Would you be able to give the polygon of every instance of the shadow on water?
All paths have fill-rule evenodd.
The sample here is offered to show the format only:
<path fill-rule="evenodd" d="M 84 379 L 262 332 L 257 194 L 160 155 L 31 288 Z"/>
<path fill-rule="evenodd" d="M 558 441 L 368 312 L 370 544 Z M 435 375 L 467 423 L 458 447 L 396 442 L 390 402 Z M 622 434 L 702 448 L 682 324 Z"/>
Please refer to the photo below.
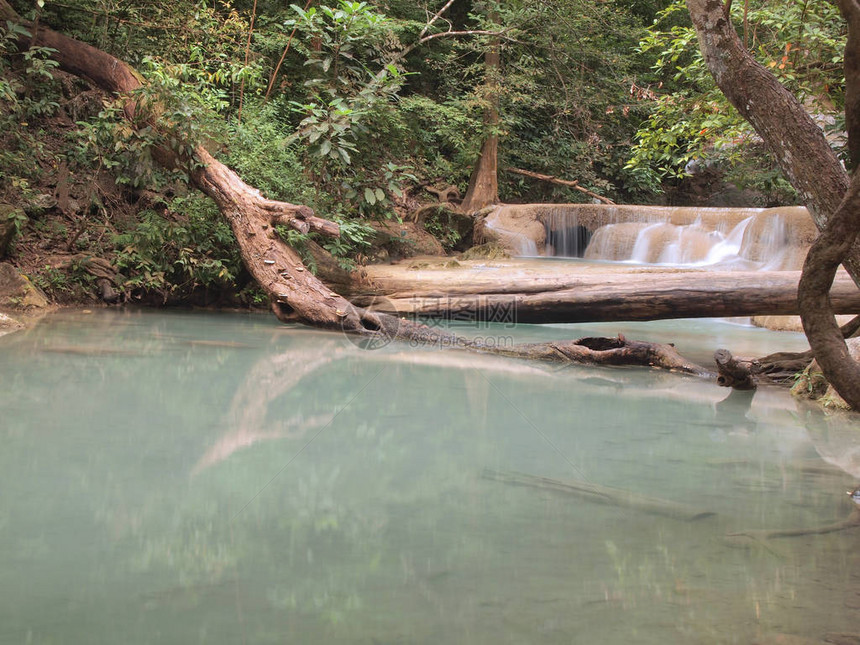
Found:
<path fill-rule="evenodd" d="M 855 630 L 860 621 L 857 540 L 848 532 L 776 540 L 773 550 L 724 540 L 726 533 L 757 527 L 773 529 L 824 525 L 848 514 L 855 473 L 831 455 L 860 454 L 830 440 L 856 430 L 850 417 L 807 432 L 807 419 L 783 392 L 730 393 L 693 379 L 635 369 L 586 368 L 558 370 L 491 357 L 390 347 L 364 352 L 338 336 L 278 324 L 266 317 L 100 312 L 91 316 L 59 315 L 23 335 L 0 338 L 0 440 L 0 640 L 46 642 L 174 642 L 515 643 L 700 643 L 747 642 L 773 631 L 820 639 L 826 632 Z M 652 512 L 654 502 L 716 514 L 698 522 Z M 488 471 L 520 474 L 546 485 L 511 485 L 483 476 Z M 108 348 L 117 352 L 51 352 L 51 347 Z"/>

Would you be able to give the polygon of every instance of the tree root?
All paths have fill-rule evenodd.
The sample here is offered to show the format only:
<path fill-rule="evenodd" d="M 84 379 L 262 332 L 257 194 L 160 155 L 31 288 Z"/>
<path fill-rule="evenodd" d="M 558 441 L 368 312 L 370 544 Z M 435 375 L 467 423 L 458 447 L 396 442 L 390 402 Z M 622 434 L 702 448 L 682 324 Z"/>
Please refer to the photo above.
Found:
<path fill-rule="evenodd" d="M 739 389 L 755 389 L 759 382 L 764 381 L 772 383 L 792 385 L 797 374 L 806 369 L 814 358 L 813 351 L 797 352 L 779 352 L 755 359 L 744 359 L 733 357 L 728 350 L 720 349 L 715 352 L 714 357 L 718 370 L 717 385 Z M 844 339 L 850 338 L 860 331 L 860 316 L 856 316 L 839 329 Z"/>

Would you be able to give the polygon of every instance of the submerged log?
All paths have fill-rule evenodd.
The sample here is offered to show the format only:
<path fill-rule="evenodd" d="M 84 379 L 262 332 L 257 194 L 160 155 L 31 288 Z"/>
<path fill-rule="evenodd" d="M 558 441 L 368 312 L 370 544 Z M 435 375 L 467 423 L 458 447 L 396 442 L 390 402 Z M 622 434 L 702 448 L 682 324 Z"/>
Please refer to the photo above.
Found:
<path fill-rule="evenodd" d="M 639 495 L 629 490 L 609 487 L 577 480 L 561 480 L 515 472 L 508 472 L 484 469 L 482 474 L 484 478 L 515 485 L 533 487 L 576 495 L 594 503 L 617 506 L 686 521 L 694 521 L 717 515 L 715 513 L 667 500 Z"/>
<path fill-rule="evenodd" d="M 726 537 L 746 537 L 756 540 L 762 541 L 776 538 L 799 537 L 814 535 L 819 535 L 853 529 L 860 528 L 860 508 L 853 510 L 851 514 L 844 520 L 817 527 L 790 529 L 764 530 L 751 530 L 729 533 Z"/>
<path fill-rule="evenodd" d="M 847 519 L 818 527 L 793 529 L 761 530 L 751 530 L 729 533 L 726 537 L 747 537 L 757 541 L 762 541 L 782 537 L 796 537 L 826 534 L 860 527 L 860 485 L 847 493 L 855 505 Z"/>

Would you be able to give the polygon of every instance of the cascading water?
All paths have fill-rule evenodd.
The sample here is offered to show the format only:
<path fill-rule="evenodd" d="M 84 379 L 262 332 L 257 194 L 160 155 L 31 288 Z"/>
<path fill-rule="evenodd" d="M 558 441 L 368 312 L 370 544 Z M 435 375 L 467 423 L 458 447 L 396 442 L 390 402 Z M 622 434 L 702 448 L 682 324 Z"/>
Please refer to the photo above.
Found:
<path fill-rule="evenodd" d="M 805 209 L 798 207 L 779 209 L 706 209 L 655 207 L 599 207 L 587 205 L 580 208 L 573 206 L 547 207 L 548 211 L 542 214 L 546 237 L 545 256 L 582 258 L 590 260 L 678 266 L 712 266 L 720 268 L 751 270 L 787 270 L 800 268 L 806 247 L 815 233 Z"/>

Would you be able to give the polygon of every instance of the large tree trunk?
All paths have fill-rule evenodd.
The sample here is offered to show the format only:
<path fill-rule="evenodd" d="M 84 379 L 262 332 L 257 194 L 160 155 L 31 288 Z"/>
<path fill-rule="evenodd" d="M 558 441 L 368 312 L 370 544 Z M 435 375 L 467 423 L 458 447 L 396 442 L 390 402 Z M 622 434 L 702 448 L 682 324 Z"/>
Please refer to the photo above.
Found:
<path fill-rule="evenodd" d="M 798 292 L 803 327 L 816 358 L 827 380 L 853 409 L 860 410 L 860 364 L 852 358 L 834 317 L 833 304 L 828 292 L 840 263 L 860 233 L 860 172 L 855 171 L 849 190 L 839 208 L 811 248 L 806 259 Z"/>
<path fill-rule="evenodd" d="M 720 0 L 686 0 L 705 61 L 718 86 L 743 117 L 749 122 L 771 151 L 777 162 L 808 208 L 819 230 L 823 229 L 839 205 L 848 188 L 849 178 L 821 131 L 800 102 L 763 66 L 756 61 L 744 47 L 728 17 L 725 4 Z M 860 286 L 860 245 L 855 245 L 845 259 L 844 264 L 855 282 Z"/>
<path fill-rule="evenodd" d="M 848 23 L 848 36 L 844 60 L 846 87 L 846 102 L 845 109 L 849 148 L 855 170 L 850 186 L 839 206 L 809 251 L 804 266 L 798 294 L 804 330 L 821 369 L 828 381 L 853 409 L 860 410 L 860 364 L 851 357 L 841 332 L 833 316 L 833 306 L 828 293 L 839 266 L 857 250 L 860 233 L 860 175 L 856 168 L 860 155 L 860 66 L 860 7 L 855 0 L 839 0 L 839 6 Z"/>
<path fill-rule="evenodd" d="M 851 357 L 837 325 L 828 293 L 840 262 L 860 287 L 860 243 L 857 239 L 860 228 L 860 189 L 856 173 L 849 192 L 848 178 L 820 130 L 797 99 L 781 85 L 773 75 L 755 60 L 743 46 L 730 21 L 729 11 L 721 0 L 686 0 L 705 60 L 718 86 L 769 147 L 784 172 L 807 205 L 821 233 L 808 254 L 799 286 L 798 299 L 805 332 L 825 377 L 853 409 L 860 409 L 860 366 Z M 837 0 L 841 10 L 848 23 L 848 38 L 844 60 L 846 85 L 846 117 L 852 161 L 856 164 L 860 153 L 860 39 L 860 8 L 855 0 Z"/>
<path fill-rule="evenodd" d="M 472 213 L 485 207 L 499 202 L 498 189 L 498 135 L 497 130 L 500 122 L 499 109 L 500 41 L 496 37 L 485 54 L 485 64 L 487 79 L 485 86 L 486 98 L 488 105 L 484 112 L 484 129 L 486 134 L 479 157 L 471 175 L 469 185 L 461 205 L 461 210 L 466 213 Z"/>
<path fill-rule="evenodd" d="M 848 24 L 848 34 L 844 56 L 845 96 L 845 119 L 848 136 L 848 144 L 851 166 L 856 169 L 860 161 L 860 8 L 855 0 L 837 0 L 842 14 Z"/>

